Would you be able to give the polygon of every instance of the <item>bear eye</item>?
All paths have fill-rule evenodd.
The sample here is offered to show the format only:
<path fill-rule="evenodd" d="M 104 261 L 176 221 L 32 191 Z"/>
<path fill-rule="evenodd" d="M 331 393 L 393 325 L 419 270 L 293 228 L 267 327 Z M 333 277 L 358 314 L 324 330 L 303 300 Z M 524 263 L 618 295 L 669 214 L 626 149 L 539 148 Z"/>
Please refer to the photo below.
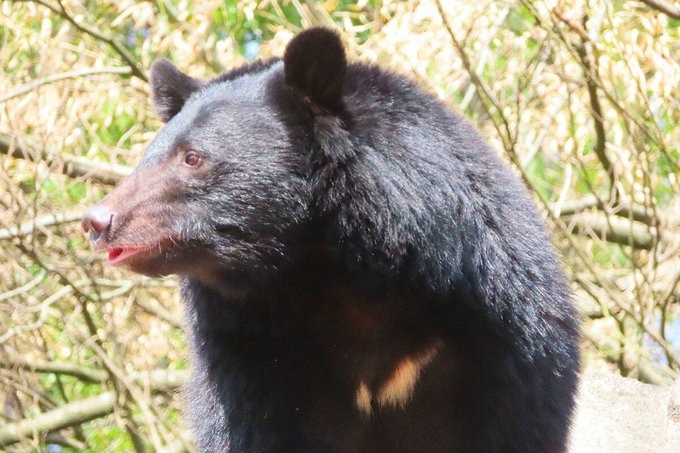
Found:
<path fill-rule="evenodd" d="M 200 164 L 202 159 L 201 160 L 201 156 L 197 153 L 193 151 L 190 151 L 185 155 L 184 160 L 185 165 L 189 166 L 190 167 L 194 167 Z"/>

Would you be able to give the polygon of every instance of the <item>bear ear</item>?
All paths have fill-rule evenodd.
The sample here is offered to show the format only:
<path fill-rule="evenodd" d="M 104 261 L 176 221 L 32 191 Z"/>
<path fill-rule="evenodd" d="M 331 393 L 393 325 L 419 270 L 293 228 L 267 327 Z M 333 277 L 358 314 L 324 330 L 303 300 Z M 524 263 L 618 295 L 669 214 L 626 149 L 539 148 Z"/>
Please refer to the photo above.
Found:
<path fill-rule="evenodd" d="M 191 94 L 200 88 L 204 83 L 183 73 L 166 60 L 158 60 L 151 66 L 151 75 L 150 80 L 153 100 L 155 108 L 162 121 L 167 122 L 171 119 L 180 111 Z"/>
<path fill-rule="evenodd" d="M 343 110 L 342 101 L 342 94 L 347 66 L 347 62 L 343 45 L 339 36 L 335 31 L 325 28 L 311 28 L 300 33 L 291 40 L 286 49 L 284 56 L 285 83 L 301 92 L 320 108 L 337 114 Z"/>

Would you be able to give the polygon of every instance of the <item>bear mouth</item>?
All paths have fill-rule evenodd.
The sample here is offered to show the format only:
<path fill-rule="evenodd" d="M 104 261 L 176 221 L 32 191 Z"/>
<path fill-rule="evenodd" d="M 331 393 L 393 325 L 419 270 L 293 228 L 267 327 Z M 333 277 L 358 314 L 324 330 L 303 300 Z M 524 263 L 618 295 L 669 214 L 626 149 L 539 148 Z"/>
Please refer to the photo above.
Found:
<path fill-rule="evenodd" d="M 157 245 L 122 247 L 112 247 L 107 249 L 108 257 L 108 263 L 112 265 L 118 265 L 128 260 L 132 257 L 149 252 L 155 249 L 156 251 L 161 252 L 160 244 L 155 244 Z"/>

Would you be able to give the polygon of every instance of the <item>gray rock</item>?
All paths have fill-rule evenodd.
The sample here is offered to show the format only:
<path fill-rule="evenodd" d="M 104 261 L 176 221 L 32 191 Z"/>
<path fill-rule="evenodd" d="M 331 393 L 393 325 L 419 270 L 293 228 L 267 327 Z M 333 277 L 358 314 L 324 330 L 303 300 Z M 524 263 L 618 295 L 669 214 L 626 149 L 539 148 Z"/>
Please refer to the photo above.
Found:
<path fill-rule="evenodd" d="M 572 430 L 570 453 L 628 453 L 665 453 L 680 453 L 680 380 L 672 387 L 662 387 L 646 384 L 608 372 L 586 372 L 582 377 L 577 404 L 577 411 Z"/>

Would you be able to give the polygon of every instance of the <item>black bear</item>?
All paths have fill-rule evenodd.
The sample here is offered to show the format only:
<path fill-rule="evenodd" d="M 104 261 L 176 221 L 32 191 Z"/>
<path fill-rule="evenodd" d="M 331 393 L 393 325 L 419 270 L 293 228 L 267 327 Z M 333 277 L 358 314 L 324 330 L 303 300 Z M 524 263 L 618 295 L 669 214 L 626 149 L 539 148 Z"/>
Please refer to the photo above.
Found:
<path fill-rule="evenodd" d="M 578 322 L 562 270 L 525 188 L 470 124 L 407 79 L 371 65 L 348 63 L 338 34 L 318 27 L 301 33 L 290 42 L 283 58 L 250 63 L 205 83 L 184 74 L 166 61 L 155 62 L 151 71 L 153 99 L 160 117 L 167 123 L 149 147 L 136 170 L 118 188 L 84 214 L 83 226 L 98 250 L 108 250 L 108 261 L 147 275 L 180 274 L 193 360 L 193 374 L 185 392 L 188 417 L 200 451 L 269 452 L 565 452 L 577 381 L 578 355 Z"/>

